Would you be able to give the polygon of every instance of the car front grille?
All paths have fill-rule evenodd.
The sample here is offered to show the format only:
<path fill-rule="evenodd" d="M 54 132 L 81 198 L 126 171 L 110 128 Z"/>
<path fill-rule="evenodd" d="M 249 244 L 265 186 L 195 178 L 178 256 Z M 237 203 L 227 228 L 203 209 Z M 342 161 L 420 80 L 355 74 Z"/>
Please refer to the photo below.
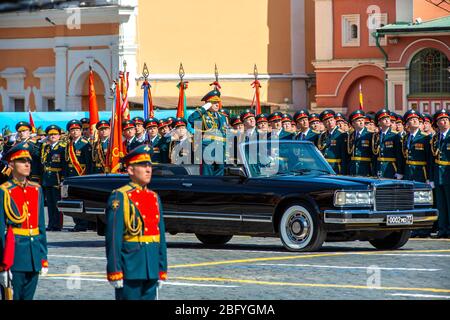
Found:
<path fill-rule="evenodd" d="M 414 193 L 412 185 L 390 185 L 388 186 L 380 186 L 375 189 L 375 207 L 377 211 L 389 211 L 406 210 L 410 210 L 414 209 Z"/>

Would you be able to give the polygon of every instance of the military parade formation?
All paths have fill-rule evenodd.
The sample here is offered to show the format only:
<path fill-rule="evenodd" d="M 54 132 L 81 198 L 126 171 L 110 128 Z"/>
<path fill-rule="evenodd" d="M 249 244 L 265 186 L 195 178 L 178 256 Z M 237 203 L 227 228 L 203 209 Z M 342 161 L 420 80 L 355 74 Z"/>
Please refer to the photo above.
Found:
<path fill-rule="evenodd" d="M 270 114 L 256 113 L 252 107 L 236 115 L 221 108 L 220 92 L 215 89 L 206 94 L 202 100 L 204 104 L 191 113 L 188 118 L 178 117 L 163 119 L 136 117 L 122 122 L 122 140 L 124 153 L 120 172 L 129 174 L 131 182 L 113 192 L 108 202 L 106 239 L 107 273 L 108 279 L 116 291 L 116 299 L 155 299 L 159 283 L 167 277 L 166 245 L 164 235 L 163 209 L 157 194 L 147 188 L 151 178 L 152 164 L 165 163 L 187 164 L 200 163 L 200 175 L 225 175 L 225 167 L 238 165 L 236 150 L 241 143 L 256 139 L 297 140 L 313 143 L 338 175 L 344 175 L 411 180 L 427 183 L 434 189 L 435 205 L 439 210 L 439 220 L 434 230 L 420 230 L 414 233 L 414 237 L 428 237 L 435 230 L 437 238 L 448 238 L 450 233 L 450 114 L 448 110 L 439 110 L 432 116 L 409 109 L 402 117 L 387 109 L 367 114 L 362 110 L 353 111 L 348 118 L 329 109 L 318 114 L 299 109 L 294 115 L 277 111 Z M 14 287 L 13 299 L 31 299 L 36 288 L 38 275 L 47 271 L 46 231 L 57 232 L 63 230 L 63 218 L 57 208 L 61 182 L 68 177 L 109 173 L 107 160 L 112 133 L 110 120 L 102 120 L 95 123 L 96 134 L 92 137 L 88 118 L 70 120 L 64 130 L 56 125 L 50 125 L 39 136 L 32 133 L 34 129 L 30 123 L 21 121 L 15 127 L 17 133 L 4 136 L 1 166 L 3 183 L 0 188 L 1 215 L 0 222 L 0 257 L 2 261 L 0 272 L 1 287 L 6 288 Z M 74 219 L 75 226 L 69 231 L 80 232 L 96 229 L 96 225 L 80 219 Z M 201 134 L 201 150 L 212 150 L 207 157 L 205 153 L 196 154 L 194 134 Z M 231 153 L 227 149 L 227 136 L 232 133 L 234 148 Z M 48 226 L 44 221 L 44 198 L 48 209 Z M 126 254 L 129 258 L 117 259 Z M 9 296 L 5 288 L 3 296 Z"/>

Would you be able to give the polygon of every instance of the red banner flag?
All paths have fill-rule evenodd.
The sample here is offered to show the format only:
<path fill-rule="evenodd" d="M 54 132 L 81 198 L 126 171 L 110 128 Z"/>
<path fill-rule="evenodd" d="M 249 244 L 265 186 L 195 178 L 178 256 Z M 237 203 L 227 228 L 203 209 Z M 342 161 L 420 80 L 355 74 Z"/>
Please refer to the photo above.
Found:
<path fill-rule="evenodd" d="M 363 100 L 362 87 L 360 83 L 359 88 L 359 109 L 362 110 L 363 110 Z"/>
<path fill-rule="evenodd" d="M 186 99 L 185 90 L 186 90 L 188 86 L 188 82 L 186 81 L 181 80 L 179 84 L 178 83 L 179 93 L 179 97 L 178 101 L 177 112 L 176 117 L 185 117 L 186 107 Z"/>
<path fill-rule="evenodd" d="M 122 113 L 122 118 L 125 122 L 125 120 L 130 120 L 130 115 L 128 103 L 128 98 L 129 78 L 129 72 L 120 72 L 119 76 L 120 78 L 120 87 L 119 94 L 122 93 L 121 107 Z"/>
<path fill-rule="evenodd" d="M 37 132 L 35 124 L 33 119 L 31 110 L 29 110 L 29 122 L 32 128 L 32 133 L 36 133 Z"/>
<path fill-rule="evenodd" d="M 258 115 L 262 113 L 261 109 L 260 94 L 260 90 L 261 86 L 259 80 L 255 79 L 252 83 L 251 85 L 255 90 L 255 92 L 252 103 L 252 106 L 255 105 L 255 115 Z"/>
<path fill-rule="evenodd" d="M 94 74 L 92 69 L 90 69 L 89 76 L 89 111 L 90 129 L 90 133 L 91 137 L 95 137 L 96 129 L 96 124 L 98 123 L 99 119 L 98 111 L 98 107 L 96 99 L 96 94 L 94 84 Z"/>
<path fill-rule="evenodd" d="M 110 142 L 108 148 L 106 159 L 106 165 L 108 173 L 118 173 L 120 170 L 120 160 L 124 155 L 124 151 L 122 141 L 122 112 L 121 95 L 119 83 L 116 83 L 114 105 L 112 109 L 111 127 Z"/>

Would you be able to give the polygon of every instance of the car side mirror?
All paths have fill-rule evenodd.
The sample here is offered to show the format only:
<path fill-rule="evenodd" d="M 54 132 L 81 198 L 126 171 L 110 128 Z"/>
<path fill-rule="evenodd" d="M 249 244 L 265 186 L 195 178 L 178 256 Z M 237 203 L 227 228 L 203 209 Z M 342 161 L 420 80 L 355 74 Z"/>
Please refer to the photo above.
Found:
<path fill-rule="evenodd" d="M 241 167 L 228 167 L 226 168 L 225 169 L 225 174 L 228 176 L 235 176 L 245 179 L 243 178 L 247 178 L 247 176 L 243 168 Z"/>

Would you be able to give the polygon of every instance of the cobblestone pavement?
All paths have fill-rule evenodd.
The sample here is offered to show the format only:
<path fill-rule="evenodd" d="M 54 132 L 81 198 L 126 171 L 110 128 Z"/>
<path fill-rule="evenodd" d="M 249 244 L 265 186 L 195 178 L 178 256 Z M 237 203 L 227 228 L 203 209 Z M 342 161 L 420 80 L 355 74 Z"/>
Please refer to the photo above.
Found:
<path fill-rule="evenodd" d="M 450 240 L 412 239 L 400 251 L 376 251 L 368 242 L 326 243 L 318 253 L 294 253 L 285 251 L 278 238 L 256 238 L 236 236 L 227 245 L 220 247 L 205 247 L 192 234 L 179 234 L 174 236 L 168 235 L 169 280 L 160 291 L 160 300 L 213 300 L 242 299 L 260 300 L 271 299 L 277 300 L 334 299 L 450 299 Z M 39 300 L 107 300 L 115 298 L 113 289 L 105 279 L 105 258 L 104 239 L 94 232 L 72 233 L 66 231 L 48 233 L 50 271 L 48 276 L 40 278 L 35 298 Z M 66 218 L 65 226 L 70 227 L 71 218 Z"/>

